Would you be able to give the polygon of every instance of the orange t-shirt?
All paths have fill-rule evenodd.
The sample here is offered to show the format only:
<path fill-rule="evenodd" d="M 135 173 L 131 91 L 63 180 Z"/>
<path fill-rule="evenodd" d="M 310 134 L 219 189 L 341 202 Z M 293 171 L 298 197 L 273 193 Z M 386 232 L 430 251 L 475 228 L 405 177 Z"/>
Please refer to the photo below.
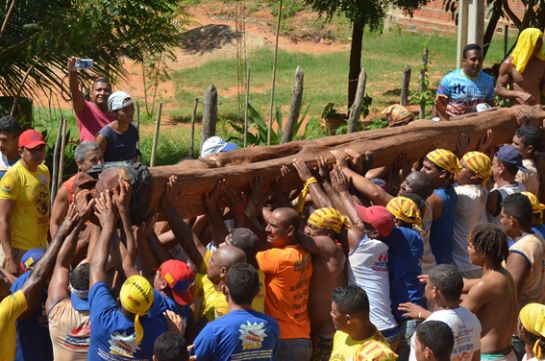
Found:
<path fill-rule="evenodd" d="M 280 327 L 280 339 L 310 338 L 310 322 L 308 314 L 309 287 L 312 274 L 312 257 L 298 245 L 294 247 L 276 248 L 257 253 L 256 257 L 259 266 L 265 275 L 266 292 L 265 297 L 265 312 L 274 318 Z"/>

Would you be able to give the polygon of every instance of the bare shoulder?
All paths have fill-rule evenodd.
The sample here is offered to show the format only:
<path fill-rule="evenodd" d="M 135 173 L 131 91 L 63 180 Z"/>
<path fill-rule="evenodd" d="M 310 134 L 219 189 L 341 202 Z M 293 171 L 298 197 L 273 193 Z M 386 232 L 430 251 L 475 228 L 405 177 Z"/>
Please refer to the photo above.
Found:
<path fill-rule="evenodd" d="M 312 236 L 319 250 L 322 255 L 327 255 L 331 257 L 335 257 L 337 256 L 344 255 L 342 248 L 337 245 L 334 239 L 328 236 L 322 235 Z"/>

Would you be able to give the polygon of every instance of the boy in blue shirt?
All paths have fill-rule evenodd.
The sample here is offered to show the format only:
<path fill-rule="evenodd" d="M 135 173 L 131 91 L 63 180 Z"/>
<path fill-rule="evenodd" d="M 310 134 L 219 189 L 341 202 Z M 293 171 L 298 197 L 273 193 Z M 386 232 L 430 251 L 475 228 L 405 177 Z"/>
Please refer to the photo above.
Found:
<path fill-rule="evenodd" d="M 248 360 L 275 360 L 279 339 L 279 327 L 274 319 L 262 313 L 252 310 L 251 306 L 253 298 L 258 294 L 260 285 L 257 270 L 251 265 L 244 263 L 238 263 L 229 268 L 223 290 L 228 300 L 228 313 L 215 321 L 208 323 L 195 340 L 194 344 L 197 360 L 226 361 L 233 359 Z"/>

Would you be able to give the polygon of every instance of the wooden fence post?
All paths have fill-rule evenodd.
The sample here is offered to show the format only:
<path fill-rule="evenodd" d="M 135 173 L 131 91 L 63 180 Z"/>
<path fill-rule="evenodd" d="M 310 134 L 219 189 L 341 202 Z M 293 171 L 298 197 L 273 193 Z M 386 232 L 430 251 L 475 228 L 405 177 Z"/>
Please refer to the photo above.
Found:
<path fill-rule="evenodd" d="M 403 106 L 407 106 L 408 104 L 409 91 L 410 85 L 411 71 L 411 67 L 407 65 L 403 72 L 403 79 L 402 83 L 400 104 Z"/>
<path fill-rule="evenodd" d="M 290 111 L 288 119 L 281 143 L 286 143 L 291 142 L 294 136 L 296 126 L 299 119 L 303 95 L 304 85 L 304 73 L 303 69 L 299 66 L 297 66 L 295 74 L 295 82 L 292 99 Z"/>
<path fill-rule="evenodd" d="M 194 159 L 194 155 L 195 135 L 195 128 L 196 116 L 198 105 L 198 98 L 195 98 L 194 102 L 194 106 L 191 119 L 191 138 L 190 153 L 190 157 Z"/>
<path fill-rule="evenodd" d="M 361 107 L 364 101 L 367 75 L 363 67 L 359 75 L 356 95 L 350 111 L 350 115 L 349 115 L 347 132 L 351 133 L 356 131 L 356 125 L 359 119 L 361 112 Z"/>
<path fill-rule="evenodd" d="M 250 79 L 251 73 L 250 66 L 249 64 L 247 68 L 246 81 L 245 106 L 244 107 L 244 128 L 243 143 L 243 147 L 246 148 L 247 146 L 248 126 L 249 128 L 248 119 L 249 106 L 250 90 Z"/>
<path fill-rule="evenodd" d="M 269 115 L 268 125 L 267 140 L 267 145 L 271 144 L 272 129 L 273 119 L 273 113 L 275 92 L 276 80 L 277 64 L 279 44 L 280 29 L 282 17 L 282 10 L 283 0 L 279 0 L 278 15 L 275 46 L 273 62 L 272 75 L 271 96 L 270 100 Z"/>
<path fill-rule="evenodd" d="M 164 103 L 160 102 L 156 121 L 156 125 L 155 127 L 153 140 L 151 153 L 150 162 L 150 167 L 151 167 L 155 166 L 156 160 L 156 154 L 158 142 L 162 110 L 163 104 Z"/>
<path fill-rule="evenodd" d="M 217 98 L 218 96 L 216 87 L 214 85 L 210 85 L 210 87 L 205 91 L 203 101 L 203 117 L 202 140 L 202 144 L 207 139 L 215 135 L 216 130 L 217 110 Z"/>
<path fill-rule="evenodd" d="M 426 47 L 422 58 L 422 65 L 420 70 L 419 83 L 419 88 L 421 93 L 422 93 L 427 90 L 426 89 L 426 79 L 427 67 L 429 55 L 429 51 L 428 47 Z M 419 119 L 424 119 L 425 117 L 425 104 L 421 104 L 420 106 L 420 110 Z"/>

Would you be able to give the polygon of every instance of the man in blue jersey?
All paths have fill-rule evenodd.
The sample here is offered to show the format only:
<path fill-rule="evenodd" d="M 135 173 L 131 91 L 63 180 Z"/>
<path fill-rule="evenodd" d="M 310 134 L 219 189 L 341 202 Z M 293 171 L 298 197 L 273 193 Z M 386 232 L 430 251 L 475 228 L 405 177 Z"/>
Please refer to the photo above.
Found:
<path fill-rule="evenodd" d="M 229 311 L 226 315 L 207 324 L 194 341 L 195 354 L 198 360 L 208 360 L 213 361 L 218 360 L 275 360 L 279 341 L 279 328 L 277 323 L 273 318 L 251 309 L 252 299 L 259 293 L 259 278 L 256 269 L 251 265 L 244 263 L 239 263 L 230 267 L 227 273 L 223 291 L 227 298 Z"/>
<path fill-rule="evenodd" d="M 436 101 L 432 112 L 433 117 L 437 117 L 447 120 L 454 116 L 461 115 L 477 111 L 477 105 L 483 103 L 494 106 L 494 90 L 495 86 L 493 78 L 482 71 L 483 58 L 481 46 L 475 44 L 468 44 L 463 51 L 463 63 L 462 68 L 452 71 L 443 77 L 438 88 Z"/>

